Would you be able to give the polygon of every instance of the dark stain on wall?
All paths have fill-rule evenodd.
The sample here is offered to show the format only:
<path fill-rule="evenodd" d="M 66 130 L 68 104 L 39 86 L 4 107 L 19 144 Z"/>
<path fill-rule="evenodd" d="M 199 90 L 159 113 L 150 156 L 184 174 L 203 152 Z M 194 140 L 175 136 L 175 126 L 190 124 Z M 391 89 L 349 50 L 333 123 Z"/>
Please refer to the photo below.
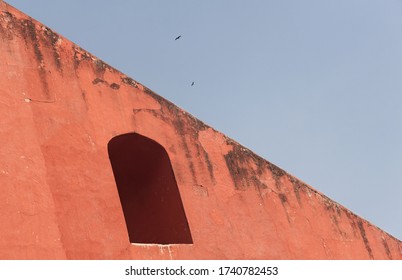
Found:
<path fill-rule="evenodd" d="M 56 44 L 58 40 L 58 35 L 46 27 L 42 27 L 43 34 L 37 30 L 37 26 L 35 22 L 32 18 L 27 18 L 19 19 L 10 13 L 8 12 L 2 12 L 0 19 L 2 21 L 0 25 L 2 34 L 5 34 L 6 39 L 11 40 L 16 36 L 22 38 L 25 42 L 27 49 L 32 51 L 36 60 L 38 65 L 37 69 L 42 84 L 44 96 L 43 95 L 43 100 L 35 100 L 41 102 L 53 102 L 56 100 L 51 100 L 49 86 L 47 76 L 51 71 L 46 72 L 46 65 L 43 53 L 41 49 L 41 45 L 48 44 L 52 45 L 57 68 L 61 67 L 58 53 L 56 48 Z M 4 30 L 4 25 L 6 25 L 6 30 Z"/>
<path fill-rule="evenodd" d="M 86 92 L 82 90 L 81 93 L 82 98 L 84 102 L 86 110 L 88 111 L 89 107 L 88 109 L 88 101 L 86 96 Z"/>
<path fill-rule="evenodd" d="M 60 58 L 59 54 L 57 44 L 60 37 L 57 33 L 53 32 L 49 27 L 42 26 L 43 33 L 37 30 L 37 26 L 32 18 L 22 19 L 18 19 L 9 12 L 3 12 L 1 19 L 8 24 L 6 25 L 7 33 L 7 39 L 12 40 L 15 35 L 19 36 L 23 38 L 27 44 L 28 49 L 32 46 L 39 65 L 44 66 L 44 57 L 42 52 L 40 48 L 41 44 L 48 46 L 53 50 L 54 61 L 57 68 L 59 71 L 61 68 Z"/>
<path fill-rule="evenodd" d="M 45 64 L 44 57 L 40 49 L 40 43 L 37 36 L 35 23 L 33 23 L 31 19 L 26 19 L 22 20 L 21 19 L 22 33 L 28 48 L 33 48 L 34 53 L 38 63 L 38 72 L 42 83 L 45 101 L 50 101 L 50 94 L 49 87 L 47 79 L 47 74 L 45 68 Z"/>
<path fill-rule="evenodd" d="M 262 189 L 266 189 L 269 187 L 259 179 L 260 178 L 256 176 L 252 176 L 251 179 L 257 188 L 258 190 Z"/>
<path fill-rule="evenodd" d="M 138 88 L 138 83 L 133 79 L 129 77 L 121 77 L 121 79 L 123 83 L 131 86 L 135 88 Z"/>
<path fill-rule="evenodd" d="M 188 162 L 188 166 L 190 170 L 192 177 L 193 183 L 197 183 L 197 179 L 194 166 L 192 157 L 191 152 L 187 143 L 186 134 L 187 136 L 187 129 L 186 125 L 179 115 L 173 120 L 173 124 L 177 131 L 178 135 L 180 138 L 182 146 L 184 150 L 185 156 Z"/>
<path fill-rule="evenodd" d="M 163 106 L 167 106 L 169 112 L 169 107 L 175 107 L 175 110 L 177 110 L 176 106 L 174 104 L 167 100 L 163 98 L 159 95 L 152 91 L 152 90 L 145 86 L 143 86 L 143 92 L 150 96 L 154 99 L 160 104 Z"/>
<path fill-rule="evenodd" d="M 45 62 L 44 61 L 43 55 L 40 49 L 39 42 L 36 32 L 36 27 L 34 23 L 30 20 L 22 20 L 22 24 L 25 28 L 23 29 L 24 33 L 24 37 L 26 40 L 28 48 L 29 46 L 33 47 L 35 55 L 40 66 L 41 65 Z"/>
<path fill-rule="evenodd" d="M 301 207 L 303 206 L 302 203 L 300 192 L 301 192 L 307 188 L 307 185 L 306 185 L 292 176 L 290 175 L 288 175 L 288 178 L 291 183 L 292 183 L 293 189 L 294 192 L 299 205 Z"/>
<path fill-rule="evenodd" d="M 108 65 L 102 61 L 98 59 L 96 59 L 95 61 L 94 59 L 95 71 L 99 76 L 103 77 L 103 76 L 105 72 L 108 67 Z"/>
<path fill-rule="evenodd" d="M 241 156 L 241 154 L 237 150 L 237 146 L 234 146 L 232 151 L 228 152 L 224 157 L 227 166 L 233 181 L 235 189 L 240 190 L 245 190 L 249 186 L 248 181 L 251 177 L 249 174 L 249 169 L 250 168 L 242 166 L 244 165 L 245 157 Z"/>
<path fill-rule="evenodd" d="M 105 71 L 107 70 L 111 72 L 118 72 L 117 70 L 102 60 L 92 55 L 85 50 L 79 47 L 74 45 L 73 47 L 74 57 L 74 67 L 76 71 L 77 69 L 81 63 L 81 62 L 86 61 L 91 63 L 94 68 L 94 71 L 97 75 L 98 76 L 103 78 Z"/>
<path fill-rule="evenodd" d="M 339 223 L 338 219 L 336 215 L 331 215 L 331 219 L 333 224 L 334 224 L 336 229 L 334 229 L 336 233 L 340 234 L 342 237 L 346 237 L 346 233 L 344 233 L 341 229 L 339 225 Z"/>
<path fill-rule="evenodd" d="M 382 239 L 382 243 L 383 245 L 388 258 L 391 260 L 393 259 L 391 253 L 390 249 L 389 248 L 388 244 L 385 238 L 383 237 Z"/>
<path fill-rule="evenodd" d="M 363 241 L 365 245 L 367 251 L 371 259 L 374 259 L 371 247 L 367 238 L 363 223 L 362 222 L 360 219 L 357 224 L 360 231 L 360 233 L 363 239 Z"/>
<path fill-rule="evenodd" d="M 339 216 L 340 214 L 341 216 L 341 209 L 340 205 L 335 202 L 329 198 L 325 196 L 323 196 L 324 198 L 324 204 L 327 211 L 335 213 Z"/>
<path fill-rule="evenodd" d="M 213 166 L 211 162 L 208 154 L 203 147 L 201 147 L 202 149 L 203 154 L 205 161 L 207 165 L 207 166 L 211 181 L 214 182 L 215 182 L 215 178 L 214 173 Z"/>
<path fill-rule="evenodd" d="M 120 85 L 116 84 L 117 83 L 112 83 L 110 86 L 110 88 L 115 89 L 113 90 L 117 90 L 120 89 Z"/>
<path fill-rule="evenodd" d="M 75 46 L 73 46 L 74 56 L 74 68 L 77 70 L 78 67 L 82 61 L 91 61 L 92 59 L 91 55 L 88 53 L 83 49 L 79 47 Z"/>
<path fill-rule="evenodd" d="M 16 19 L 15 18 L 12 14 L 6 11 L 3 11 L 0 18 L 0 32 L 3 38 L 10 41 L 13 40 L 14 36 L 13 32 L 12 31 L 14 30 L 15 26 Z"/>
<path fill-rule="evenodd" d="M 93 80 L 92 83 L 93 84 L 95 85 L 101 83 L 106 83 L 103 79 L 99 78 L 97 78 Z"/>
<path fill-rule="evenodd" d="M 288 202 L 286 195 L 282 193 L 279 193 L 278 196 L 279 197 L 282 204 L 284 204 Z"/>
<path fill-rule="evenodd" d="M 293 186 L 293 190 L 295 194 L 297 200 L 300 207 L 302 207 L 302 203 L 300 195 L 300 188 L 301 188 L 299 184 L 297 184 L 293 183 L 292 186 Z"/>
<path fill-rule="evenodd" d="M 62 67 L 60 60 L 60 56 L 57 44 L 60 38 L 60 35 L 59 35 L 49 28 L 45 27 L 43 28 L 44 32 L 45 38 L 44 42 L 51 46 L 53 53 L 54 62 L 58 70 L 61 71 Z"/>
<path fill-rule="evenodd" d="M 228 139 L 228 144 L 232 146 L 232 151 L 228 152 L 224 157 L 236 189 L 243 190 L 253 185 L 267 186 L 258 179 L 261 177 L 265 170 L 269 170 L 271 173 L 275 181 L 277 186 L 280 184 L 280 178 L 287 174 L 287 173 L 275 165 L 267 161 L 246 148 L 237 143 L 232 140 Z M 250 163 L 254 163 L 256 169 L 250 168 Z"/>
<path fill-rule="evenodd" d="M 289 224 L 291 223 L 291 220 L 287 211 L 287 204 L 289 204 L 287 197 L 284 193 L 279 193 L 277 194 L 280 200 L 286 216 Z"/>

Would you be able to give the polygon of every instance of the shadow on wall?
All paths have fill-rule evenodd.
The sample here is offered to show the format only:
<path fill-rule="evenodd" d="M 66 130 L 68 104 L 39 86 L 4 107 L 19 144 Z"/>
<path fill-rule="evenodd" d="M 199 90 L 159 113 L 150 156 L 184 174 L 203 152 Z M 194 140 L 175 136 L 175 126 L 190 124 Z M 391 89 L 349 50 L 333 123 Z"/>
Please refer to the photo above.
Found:
<path fill-rule="evenodd" d="M 165 149 L 155 141 L 136 133 L 130 133 L 114 137 L 108 144 L 108 151 L 128 231 L 130 243 L 163 244 L 193 244 L 192 238 L 176 181 L 168 155 Z"/>

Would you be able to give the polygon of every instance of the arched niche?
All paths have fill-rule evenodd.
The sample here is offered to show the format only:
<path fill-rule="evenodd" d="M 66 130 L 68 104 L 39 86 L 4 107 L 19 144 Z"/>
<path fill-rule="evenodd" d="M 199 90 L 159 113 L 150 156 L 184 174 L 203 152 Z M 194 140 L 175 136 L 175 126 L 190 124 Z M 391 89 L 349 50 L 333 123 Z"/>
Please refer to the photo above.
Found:
<path fill-rule="evenodd" d="M 114 137 L 108 144 L 108 152 L 116 183 L 127 227 L 130 243 L 163 244 L 193 244 L 190 230 L 170 160 L 166 151 L 160 144 L 153 140 L 136 133 L 129 133 Z"/>

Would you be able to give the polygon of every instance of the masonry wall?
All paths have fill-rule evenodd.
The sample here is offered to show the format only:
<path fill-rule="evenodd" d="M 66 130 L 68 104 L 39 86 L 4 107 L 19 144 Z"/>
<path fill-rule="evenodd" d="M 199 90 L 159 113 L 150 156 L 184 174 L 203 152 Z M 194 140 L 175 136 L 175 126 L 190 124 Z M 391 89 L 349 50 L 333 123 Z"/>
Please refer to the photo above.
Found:
<path fill-rule="evenodd" d="M 402 259 L 401 242 L 348 210 L 281 169 L 193 117 L 189 114 L 46 27 L 1 1 L 0 6 L 0 249 L 0 259 Z M 114 137 L 129 133 L 137 133 L 161 145 L 168 155 L 192 241 L 185 244 L 130 244 L 125 218 L 108 152 L 108 144 Z"/>

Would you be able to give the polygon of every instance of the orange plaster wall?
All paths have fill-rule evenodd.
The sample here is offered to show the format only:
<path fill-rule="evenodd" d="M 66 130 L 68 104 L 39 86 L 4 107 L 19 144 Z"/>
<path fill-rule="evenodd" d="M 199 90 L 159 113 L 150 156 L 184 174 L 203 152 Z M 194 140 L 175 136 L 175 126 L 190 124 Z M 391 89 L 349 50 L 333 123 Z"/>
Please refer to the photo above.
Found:
<path fill-rule="evenodd" d="M 0 6 L 0 166 L 0 259 L 402 259 L 402 247 L 401 242 L 249 150 L 206 125 L 192 116 L 51 30 L 1 1 Z M 122 210 L 107 150 L 108 142 L 116 135 L 135 132 L 154 140 L 163 146 L 169 155 L 193 239 L 193 244 L 173 245 L 130 244 Z"/>

